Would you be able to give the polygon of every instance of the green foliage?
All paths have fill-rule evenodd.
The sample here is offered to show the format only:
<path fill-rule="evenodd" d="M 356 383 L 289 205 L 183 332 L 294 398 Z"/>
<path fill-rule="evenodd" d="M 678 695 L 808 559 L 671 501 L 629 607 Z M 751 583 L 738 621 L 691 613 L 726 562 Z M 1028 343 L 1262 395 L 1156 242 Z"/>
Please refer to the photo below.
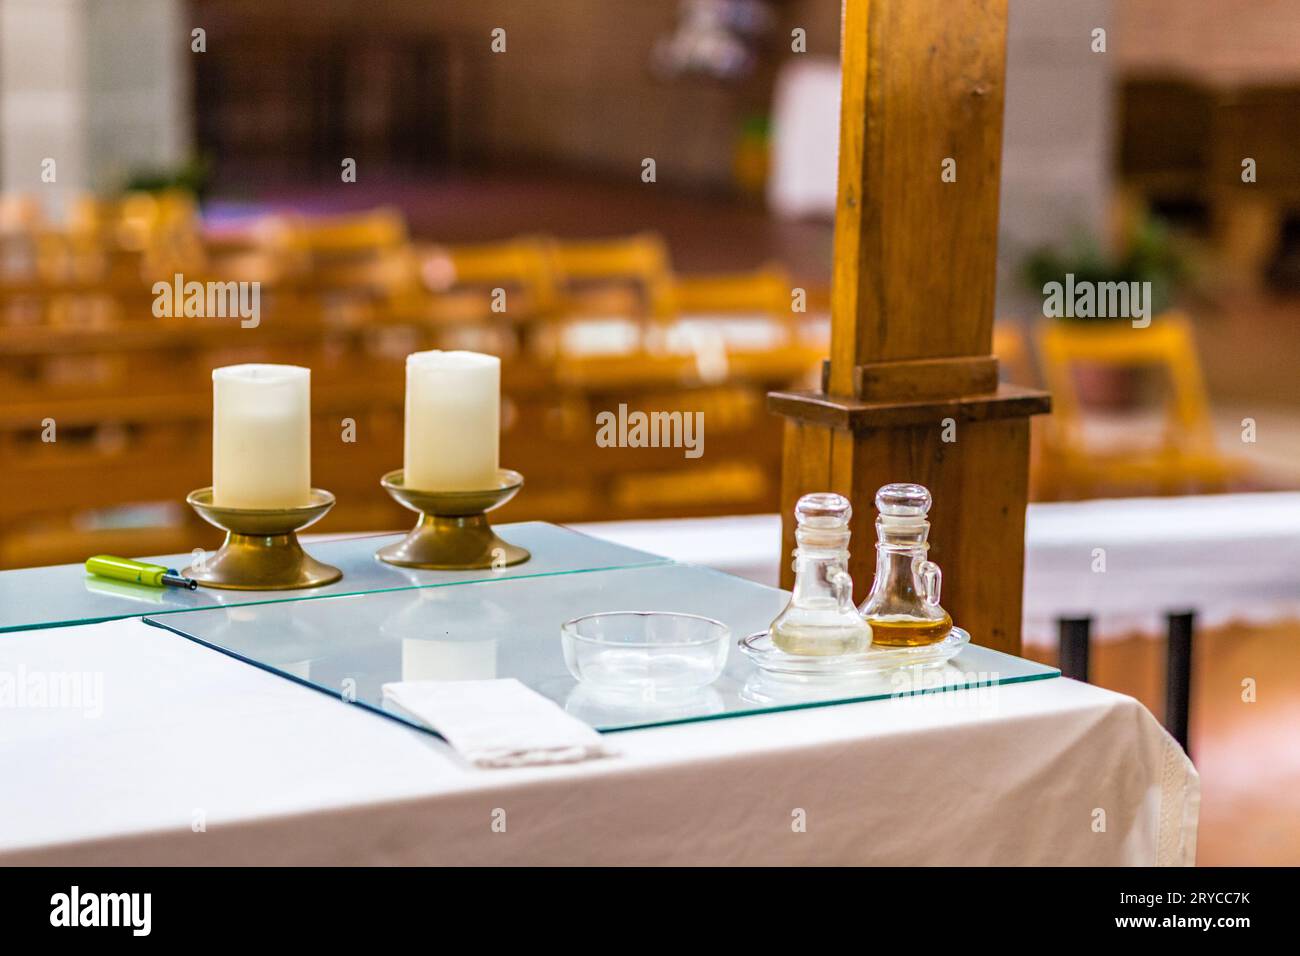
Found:
<path fill-rule="evenodd" d="M 1132 229 L 1119 254 L 1108 253 L 1092 235 L 1078 234 L 1063 249 L 1041 247 L 1029 253 L 1022 266 L 1022 276 L 1027 287 L 1038 295 L 1049 282 L 1065 283 L 1066 274 L 1073 274 L 1075 283 L 1150 282 L 1153 314 L 1166 310 L 1190 275 L 1188 262 L 1163 220 L 1147 218 Z"/>
<path fill-rule="evenodd" d="M 124 188 L 124 192 L 159 192 L 175 190 L 188 192 L 200 198 L 205 194 L 209 183 L 210 164 L 205 157 L 196 157 L 168 168 L 143 168 L 133 171 L 127 178 Z"/>

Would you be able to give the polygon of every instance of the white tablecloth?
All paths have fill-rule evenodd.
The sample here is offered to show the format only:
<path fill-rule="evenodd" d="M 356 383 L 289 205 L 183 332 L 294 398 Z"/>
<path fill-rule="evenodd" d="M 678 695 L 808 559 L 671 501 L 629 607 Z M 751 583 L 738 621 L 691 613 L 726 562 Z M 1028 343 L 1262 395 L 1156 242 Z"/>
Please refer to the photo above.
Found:
<path fill-rule="evenodd" d="M 1135 631 L 1158 635 L 1165 632 L 1164 614 L 1170 611 L 1194 610 L 1200 626 L 1213 627 L 1232 622 L 1265 623 L 1300 618 L 1300 492 L 1263 493 L 1030 504 L 1027 518 L 1024 617 L 1026 641 L 1056 640 L 1055 618 L 1067 616 L 1094 616 L 1094 633 L 1103 639 Z"/>
<path fill-rule="evenodd" d="M 1194 859 L 1199 783 L 1191 764 L 1147 711 L 1131 698 L 1063 679 L 618 733 L 622 756 L 573 766 L 484 771 L 465 765 L 441 741 L 167 633 L 132 620 L 0 636 L 0 675 L 24 682 L 25 705 L 0 707 L 0 863 L 118 864 L 623 863 L 673 864 L 1186 864 Z M 31 693 L 77 676 L 88 693 L 59 707 L 36 705 Z"/>
<path fill-rule="evenodd" d="M 1029 504 L 1026 522 L 1026 563 L 1023 634 L 1026 646 L 1048 646 L 1056 643 L 1058 617 L 1093 616 L 1093 638 L 1104 640 L 1138 631 L 1151 635 L 1163 635 L 1165 612 L 1194 609 L 1202 626 L 1216 626 L 1235 621 L 1263 623 L 1300 618 L 1300 492 L 1264 493 Z M 780 555 L 780 518 L 774 514 L 743 517 L 600 523 L 575 526 L 599 537 L 772 585 L 777 584 Z M 871 548 L 871 542 L 854 541 L 853 549 Z"/>

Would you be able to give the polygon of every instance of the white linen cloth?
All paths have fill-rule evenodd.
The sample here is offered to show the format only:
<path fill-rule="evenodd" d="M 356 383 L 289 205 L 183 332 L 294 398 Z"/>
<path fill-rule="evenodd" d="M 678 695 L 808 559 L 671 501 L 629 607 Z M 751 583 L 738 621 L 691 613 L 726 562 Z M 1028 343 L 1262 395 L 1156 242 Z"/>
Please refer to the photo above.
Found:
<path fill-rule="evenodd" d="M 836 58 L 800 56 L 784 65 L 777 76 L 773 99 L 770 169 L 767 192 L 768 205 L 779 217 L 833 216 L 837 197 L 838 155 L 841 85 L 839 62 Z"/>
<path fill-rule="evenodd" d="M 1057 641 L 1055 619 L 1067 616 L 1093 616 L 1093 632 L 1102 640 L 1136 631 L 1161 636 L 1166 633 L 1165 613 L 1187 610 L 1196 611 L 1198 627 L 1217 627 L 1234 622 L 1263 624 L 1300 618 L 1300 492 L 1257 493 L 1030 504 L 1027 517 L 1026 575 L 1023 612 L 1025 640 L 1040 643 Z"/>
<path fill-rule="evenodd" d="M 1136 632 L 1158 637 L 1166 634 L 1165 613 L 1193 609 L 1200 627 L 1215 627 L 1236 621 L 1268 623 L 1300 618 L 1300 492 L 1261 493 L 1043 503 L 1032 503 L 1027 507 L 1023 639 L 1025 646 L 1056 646 L 1058 617 L 1092 616 L 1092 638 L 1103 641 Z M 777 514 L 736 517 L 580 524 L 573 528 L 600 538 L 775 586 L 779 577 L 781 522 Z M 854 541 L 851 549 L 869 548 L 871 543 Z"/>
<path fill-rule="evenodd" d="M 564 711 L 552 701 L 513 678 L 458 681 L 423 680 L 387 683 L 382 686 L 385 708 L 394 708 L 439 733 L 453 748 L 472 764 L 487 768 L 570 763 L 614 754 L 596 730 Z"/>
<path fill-rule="evenodd" d="M 1179 865 L 1193 862 L 1199 781 L 1189 762 L 1149 713 L 1132 698 L 1064 679 L 627 731 L 613 735 L 621 757 L 557 766 L 478 771 L 436 738 L 134 620 L 0 636 L 0 672 L 50 680 L 72 672 L 97 677 L 102 691 L 80 706 L 0 707 L 0 864 L 332 864 L 994 864 Z"/>

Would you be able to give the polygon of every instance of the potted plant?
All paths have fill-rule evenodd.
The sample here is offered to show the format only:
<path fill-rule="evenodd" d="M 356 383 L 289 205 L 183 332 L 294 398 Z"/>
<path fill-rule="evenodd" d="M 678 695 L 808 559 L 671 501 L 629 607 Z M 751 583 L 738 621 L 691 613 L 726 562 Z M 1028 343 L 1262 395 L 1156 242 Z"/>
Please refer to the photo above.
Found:
<path fill-rule="evenodd" d="M 1117 252 L 1108 252 L 1094 236 L 1078 234 L 1062 249 L 1044 246 L 1030 252 L 1023 262 L 1022 277 L 1032 293 L 1043 296 L 1043 315 L 1051 321 L 1101 322 L 1141 322 L 1134 308 L 1139 304 L 1142 317 L 1154 317 L 1169 309 L 1189 272 L 1186 259 L 1163 221 L 1149 217 L 1136 223 L 1124 238 Z M 1114 409 L 1131 407 L 1139 396 L 1143 370 L 1138 368 L 1081 364 L 1075 369 L 1080 398 L 1089 405 Z M 1103 291 L 1122 289 L 1127 309 L 1108 308 L 1116 299 Z"/>
<path fill-rule="evenodd" d="M 195 157 L 168 167 L 141 167 L 130 172 L 124 185 L 124 192 L 146 192 L 153 193 L 173 191 L 186 192 L 201 200 L 206 195 L 210 180 L 210 164 L 205 157 Z"/>

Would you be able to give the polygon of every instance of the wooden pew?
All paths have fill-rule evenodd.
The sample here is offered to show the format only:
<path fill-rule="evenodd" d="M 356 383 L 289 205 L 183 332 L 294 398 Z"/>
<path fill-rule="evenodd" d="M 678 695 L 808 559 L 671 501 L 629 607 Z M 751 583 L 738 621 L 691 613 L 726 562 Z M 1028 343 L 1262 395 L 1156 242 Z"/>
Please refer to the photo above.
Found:
<path fill-rule="evenodd" d="M 315 529 L 324 532 L 406 527 L 412 519 L 379 489 L 379 476 L 401 465 L 405 355 L 430 347 L 476 347 L 503 355 L 502 464 L 524 472 L 528 490 L 502 512 L 502 519 L 576 520 L 747 512 L 775 508 L 779 470 L 778 424 L 763 409 L 763 394 L 805 376 L 814 359 L 785 336 L 779 348 L 731 349 L 721 377 L 695 352 L 636 348 L 623 355 L 573 355 L 556 348 L 567 311 L 631 294 L 637 321 L 671 323 L 673 294 L 715 313 L 745 313 L 758 301 L 775 313 L 788 295 L 785 278 L 770 270 L 756 275 L 753 289 L 743 276 L 675 282 L 660 242 L 644 235 L 623 242 L 559 243 L 527 238 L 489 248 L 451 250 L 452 282 L 429 281 L 430 250 L 397 237 L 390 218 L 378 215 L 359 233 L 336 221 L 286 240 L 280 221 L 237 237 L 209 241 L 201 224 L 187 223 L 191 247 L 173 237 L 165 250 L 125 248 L 118 230 L 102 225 L 81 230 L 102 248 L 79 247 L 55 268 L 0 274 L 0 450 L 7 464 L 0 478 L 0 567 L 78 560 L 93 552 L 156 553 L 214 547 L 220 537 L 182 505 L 186 492 L 210 483 L 210 370 L 217 366 L 247 361 L 297 363 L 313 371 L 313 482 L 334 492 L 339 504 Z M 261 317 L 257 328 L 240 328 L 238 318 L 156 317 L 152 282 L 171 279 L 175 268 L 187 280 L 260 281 Z M 597 415 L 623 406 L 637 412 L 703 413 L 705 454 L 694 460 L 681 448 L 607 448 L 597 445 Z M 504 314 L 464 306 L 498 282 L 512 283 L 513 303 Z"/>

